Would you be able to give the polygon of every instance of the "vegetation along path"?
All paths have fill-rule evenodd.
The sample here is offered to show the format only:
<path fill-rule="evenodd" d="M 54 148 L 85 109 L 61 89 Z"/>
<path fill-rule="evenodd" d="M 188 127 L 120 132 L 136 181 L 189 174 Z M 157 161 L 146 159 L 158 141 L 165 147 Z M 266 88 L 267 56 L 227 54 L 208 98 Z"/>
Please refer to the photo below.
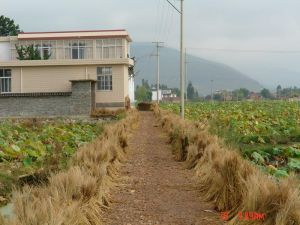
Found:
<path fill-rule="evenodd" d="M 215 225 L 223 223 L 219 219 L 219 214 L 213 212 L 212 205 L 202 200 L 192 180 L 193 172 L 185 169 L 182 163 L 174 161 L 172 156 L 171 147 L 168 143 L 168 138 L 163 132 L 161 128 L 156 125 L 155 118 L 152 112 L 141 112 L 139 126 L 129 140 L 128 159 L 121 170 L 123 177 L 117 187 L 112 190 L 112 203 L 109 209 L 105 213 L 103 222 L 107 225 L 138 225 L 142 224 L 153 225 L 207 225 L 211 224 Z"/>

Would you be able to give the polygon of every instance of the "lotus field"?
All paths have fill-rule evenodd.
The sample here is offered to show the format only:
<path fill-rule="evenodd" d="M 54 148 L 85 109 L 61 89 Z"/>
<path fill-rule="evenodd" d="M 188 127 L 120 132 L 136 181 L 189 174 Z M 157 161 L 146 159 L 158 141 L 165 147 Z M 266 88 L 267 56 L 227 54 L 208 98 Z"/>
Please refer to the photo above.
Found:
<path fill-rule="evenodd" d="M 48 172 L 53 172 L 67 168 L 68 160 L 80 146 L 91 141 L 99 135 L 103 128 L 101 124 L 68 120 L 43 120 L 39 121 L 33 120 L 21 121 L 4 121 L 0 122 L 0 197 L 4 196 L 7 197 L 11 190 L 12 186 L 20 182 L 20 178 L 28 176 L 47 176 Z M 0 205 L 2 203 L 0 199 Z"/>
<path fill-rule="evenodd" d="M 300 168 L 300 108 L 297 102 L 277 101 L 262 101 L 258 102 L 235 102 L 211 103 L 207 102 L 195 103 L 188 103 L 186 106 L 186 118 L 196 121 L 203 122 L 209 124 L 209 128 L 210 132 L 224 138 L 226 144 L 239 149 L 243 155 L 257 165 L 263 170 L 277 177 L 285 177 L 291 172 L 296 172 L 299 176 Z M 179 104 L 162 104 L 161 107 L 172 111 L 179 114 Z"/>

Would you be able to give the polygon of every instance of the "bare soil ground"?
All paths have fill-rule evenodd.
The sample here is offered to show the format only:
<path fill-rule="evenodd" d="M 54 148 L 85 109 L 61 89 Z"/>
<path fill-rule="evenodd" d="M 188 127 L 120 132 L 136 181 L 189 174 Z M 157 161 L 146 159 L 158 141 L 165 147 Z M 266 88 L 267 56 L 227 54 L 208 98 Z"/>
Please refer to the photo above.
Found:
<path fill-rule="evenodd" d="M 196 186 L 192 179 L 193 175 L 193 171 L 186 170 L 182 163 L 174 161 L 172 156 L 171 147 L 168 143 L 168 139 L 160 127 L 158 127 L 154 116 L 152 112 L 140 112 L 140 122 L 139 126 L 129 140 L 128 160 L 121 169 L 123 177 L 116 187 L 111 191 L 112 203 L 109 209 L 107 209 L 103 216 L 103 223 L 107 225 L 214 225 L 223 224 L 218 213 L 214 213 L 212 205 L 202 200 L 200 194 L 197 190 Z"/>

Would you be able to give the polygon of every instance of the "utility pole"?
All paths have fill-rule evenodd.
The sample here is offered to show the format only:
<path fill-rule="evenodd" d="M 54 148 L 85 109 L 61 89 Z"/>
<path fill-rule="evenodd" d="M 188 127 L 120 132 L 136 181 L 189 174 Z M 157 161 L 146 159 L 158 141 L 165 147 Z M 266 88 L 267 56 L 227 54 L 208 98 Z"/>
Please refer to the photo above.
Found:
<path fill-rule="evenodd" d="M 187 60 L 187 48 L 185 48 L 185 87 L 186 97 L 186 101 L 188 101 L 187 93 L 188 87 L 188 82 L 189 84 L 188 77 L 188 64 L 192 63 L 192 62 Z"/>
<path fill-rule="evenodd" d="M 180 27 L 180 70 L 181 96 L 181 118 L 184 119 L 185 109 L 184 95 L 185 89 L 185 72 L 184 65 L 185 61 L 184 48 L 184 34 L 183 36 L 184 30 L 184 0 L 179 0 L 181 1 L 181 5 L 180 16 L 181 14 L 180 22 L 181 26 Z"/>
<path fill-rule="evenodd" d="M 159 104 L 159 94 L 160 78 L 160 48 L 164 47 L 162 46 L 163 42 L 156 41 L 158 42 L 151 42 L 155 44 L 156 44 L 157 52 L 158 53 L 154 56 L 157 56 L 157 104 Z"/>
<path fill-rule="evenodd" d="M 186 100 L 187 101 L 188 101 L 187 92 L 188 85 L 187 76 L 187 63 L 188 65 L 187 58 L 187 51 L 185 47 L 185 88 L 186 96 L 185 94 Z"/>
<path fill-rule="evenodd" d="M 181 99 L 181 103 L 180 110 L 181 118 L 184 119 L 184 115 L 185 109 L 184 104 L 185 104 L 184 100 L 185 86 L 185 70 L 184 66 L 185 62 L 184 45 L 184 0 L 180 0 L 180 10 L 173 4 L 169 1 L 171 0 L 166 0 L 180 15 L 180 83 Z"/>
<path fill-rule="evenodd" d="M 215 80 L 211 80 L 211 102 L 213 102 L 213 81 Z"/>

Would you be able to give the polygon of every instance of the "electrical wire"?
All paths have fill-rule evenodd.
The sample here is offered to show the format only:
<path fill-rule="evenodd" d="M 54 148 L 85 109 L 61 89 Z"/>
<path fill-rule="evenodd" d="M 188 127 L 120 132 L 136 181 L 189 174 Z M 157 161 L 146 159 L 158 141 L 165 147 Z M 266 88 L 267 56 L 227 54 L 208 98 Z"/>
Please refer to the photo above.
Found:
<path fill-rule="evenodd" d="M 189 47 L 186 49 L 195 50 L 212 51 L 220 52 L 224 52 L 241 53 L 259 53 L 276 54 L 300 54 L 300 50 L 273 50 L 255 49 L 231 49 L 213 48 L 209 48 L 193 47 Z"/>
<path fill-rule="evenodd" d="M 167 36 L 165 42 L 168 43 L 171 33 L 172 27 L 173 29 L 174 17 L 174 10 L 171 10 L 170 23 L 167 29 Z"/>
<path fill-rule="evenodd" d="M 166 3 L 164 0 L 162 4 L 162 8 L 161 15 L 159 21 L 159 35 L 157 41 L 161 40 L 162 35 L 163 31 L 163 28 L 164 24 L 163 26 L 165 19 L 165 13 L 166 7 Z"/>
<path fill-rule="evenodd" d="M 170 5 L 167 5 L 167 8 L 165 14 L 165 18 L 163 22 L 162 20 L 162 26 L 163 30 L 161 39 L 159 40 L 164 41 L 166 40 L 167 32 L 167 28 L 169 23 L 170 15 Z"/>
<path fill-rule="evenodd" d="M 157 4 L 156 17 L 155 16 L 156 20 L 154 32 L 154 35 L 153 40 L 157 40 L 158 36 L 158 32 L 159 20 L 159 14 L 161 3 L 160 5 L 161 1 L 162 0 L 157 0 Z"/>

